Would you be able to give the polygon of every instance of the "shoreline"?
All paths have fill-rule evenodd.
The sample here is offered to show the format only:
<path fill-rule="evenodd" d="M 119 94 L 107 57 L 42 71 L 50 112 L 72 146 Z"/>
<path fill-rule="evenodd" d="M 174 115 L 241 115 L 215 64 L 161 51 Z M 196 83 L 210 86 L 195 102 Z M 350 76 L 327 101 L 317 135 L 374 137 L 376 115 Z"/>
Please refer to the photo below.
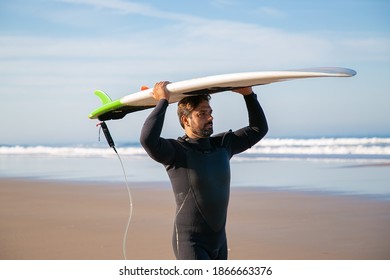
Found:
<path fill-rule="evenodd" d="M 344 259 L 353 260 L 364 259 L 369 260 L 390 259 L 390 245 L 388 241 L 390 234 L 390 202 L 366 198 L 354 195 L 335 195 L 324 193 L 278 189 L 274 190 L 262 187 L 232 187 L 228 216 L 227 231 L 229 250 L 229 259 L 266 259 L 283 260 L 296 259 L 301 260 Z M 93 259 L 103 260 L 110 259 L 122 259 L 122 240 L 129 213 L 129 205 L 127 191 L 124 183 L 59 181 L 15 179 L 0 178 L 0 260 L 39 259 L 74 260 Z M 130 187 L 133 201 L 133 214 L 127 239 L 127 259 L 174 259 L 171 244 L 174 214 L 175 208 L 173 195 L 168 183 L 131 183 Z"/>
<path fill-rule="evenodd" d="M 378 194 L 371 194 L 354 192 L 350 192 L 334 190 L 329 190 L 310 188 L 303 187 L 301 188 L 297 187 L 275 186 L 258 186 L 232 185 L 230 190 L 239 190 L 243 191 L 248 190 L 256 192 L 285 193 L 331 197 L 340 197 L 364 200 L 369 200 L 381 202 L 390 202 L 390 195 Z M 112 187 L 126 189 L 126 181 L 112 181 L 108 180 L 106 181 L 102 180 L 98 181 L 78 179 L 51 179 L 31 177 L 0 177 L 0 187 L 3 182 L 18 182 L 27 184 L 33 182 L 39 183 L 37 182 L 47 183 L 55 185 L 68 185 L 87 186 L 89 185 L 105 187 Z M 169 181 L 135 181 L 127 180 L 131 191 L 132 188 L 153 188 L 171 190 L 171 185 Z"/>

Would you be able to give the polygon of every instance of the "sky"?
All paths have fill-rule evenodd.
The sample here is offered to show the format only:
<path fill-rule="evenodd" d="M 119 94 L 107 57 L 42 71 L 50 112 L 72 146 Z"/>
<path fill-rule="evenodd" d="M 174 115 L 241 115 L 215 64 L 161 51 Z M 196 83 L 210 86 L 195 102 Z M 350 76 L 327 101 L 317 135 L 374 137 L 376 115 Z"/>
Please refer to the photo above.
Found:
<path fill-rule="evenodd" d="M 98 138 L 97 120 L 88 120 L 88 114 L 101 104 L 93 92 L 99 88 L 115 99 L 140 90 L 143 85 L 152 86 L 160 80 L 177 81 L 211 75 L 240 72 L 296 69 L 326 66 L 350 67 L 358 72 L 354 78 L 327 78 L 291 81 L 254 87 L 268 120 L 270 129 L 267 137 L 390 137 L 390 0 L 273 0 L 203 0 L 189 1 L 66 0 L 0 0 L 0 116 L 3 122 L 0 134 L 0 145 L 32 144 L 56 145 L 62 143 L 95 143 Z M 219 132 L 247 125 L 247 114 L 242 97 L 235 93 L 227 92 L 213 96 L 211 102 L 214 112 L 214 131 Z M 116 142 L 137 142 L 142 125 L 150 110 L 127 115 L 124 119 L 107 122 Z M 184 134 L 176 118 L 176 107 L 173 103 L 168 109 L 162 136 L 175 138 Z"/>

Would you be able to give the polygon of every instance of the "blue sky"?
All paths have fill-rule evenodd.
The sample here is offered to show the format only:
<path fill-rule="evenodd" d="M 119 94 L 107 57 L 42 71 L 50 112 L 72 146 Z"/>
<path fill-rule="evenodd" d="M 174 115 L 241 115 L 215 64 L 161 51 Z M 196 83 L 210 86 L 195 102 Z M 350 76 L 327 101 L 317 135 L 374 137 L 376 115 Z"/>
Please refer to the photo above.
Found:
<path fill-rule="evenodd" d="M 87 115 L 100 103 L 93 93 L 95 89 L 105 90 L 113 99 L 138 91 L 142 85 L 152 86 L 158 80 L 176 81 L 209 75 L 238 72 L 295 69 L 320 66 L 340 66 L 355 69 L 358 73 L 356 77 L 345 79 L 328 78 L 285 82 L 254 88 L 268 117 L 270 129 L 268 137 L 390 136 L 390 126 L 390 1 L 384 0 L 336 0 L 317 1 L 305 0 L 256 1 L 234 0 L 161 1 L 89 0 L 2 0 L 0 4 L 0 78 L 1 116 L 3 121 L 0 144 L 35 144 L 84 143 L 97 141 L 96 121 L 88 120 Z M 212 97 L 216 132 L 246 125 L 247 118 L 242 98 L 235 93 L 224 93 Z M 137 141 L 142 124 L 150 110 L 129 115 L 122 120 L 109 122 L 112 134 L 118 142 Z M 168 111 L 163 136 L 177 138 L 182 132 L 175 115 L 176 106 L 171 104 Z"/>

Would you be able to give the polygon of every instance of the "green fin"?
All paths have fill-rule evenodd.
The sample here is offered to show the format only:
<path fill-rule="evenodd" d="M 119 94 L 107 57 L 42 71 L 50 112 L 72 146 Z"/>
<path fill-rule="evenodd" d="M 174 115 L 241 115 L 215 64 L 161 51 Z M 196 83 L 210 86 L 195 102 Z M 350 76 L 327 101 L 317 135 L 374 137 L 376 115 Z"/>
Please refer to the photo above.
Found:
<path fill-rule="evenodd" d="M 94 93 L 95 95 L 99 97 L 102 103 L 102 105 L 104 105 L 112 101 L 110 97 L 107 94 L 100 90 L 96 90 Z"/>

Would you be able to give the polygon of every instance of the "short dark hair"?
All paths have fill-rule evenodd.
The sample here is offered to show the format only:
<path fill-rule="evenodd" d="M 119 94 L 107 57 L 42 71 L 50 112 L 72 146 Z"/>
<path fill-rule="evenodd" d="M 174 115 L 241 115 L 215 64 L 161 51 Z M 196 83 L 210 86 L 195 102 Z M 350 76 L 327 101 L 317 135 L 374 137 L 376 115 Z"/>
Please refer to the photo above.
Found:
<path fill-rule="evenodd" d="M 184 125 L 182 121 L 182 116 L 184 116 L 188 117 L 191 113 L 201 102 L 206 101 L 208 102 L 211 98 L 209 94 L 202 94 L 200 95 L 189 96 L 180 100 L 178 104 L 177 114 L 178 114 L 180 124 L 184 129 Z"/>

